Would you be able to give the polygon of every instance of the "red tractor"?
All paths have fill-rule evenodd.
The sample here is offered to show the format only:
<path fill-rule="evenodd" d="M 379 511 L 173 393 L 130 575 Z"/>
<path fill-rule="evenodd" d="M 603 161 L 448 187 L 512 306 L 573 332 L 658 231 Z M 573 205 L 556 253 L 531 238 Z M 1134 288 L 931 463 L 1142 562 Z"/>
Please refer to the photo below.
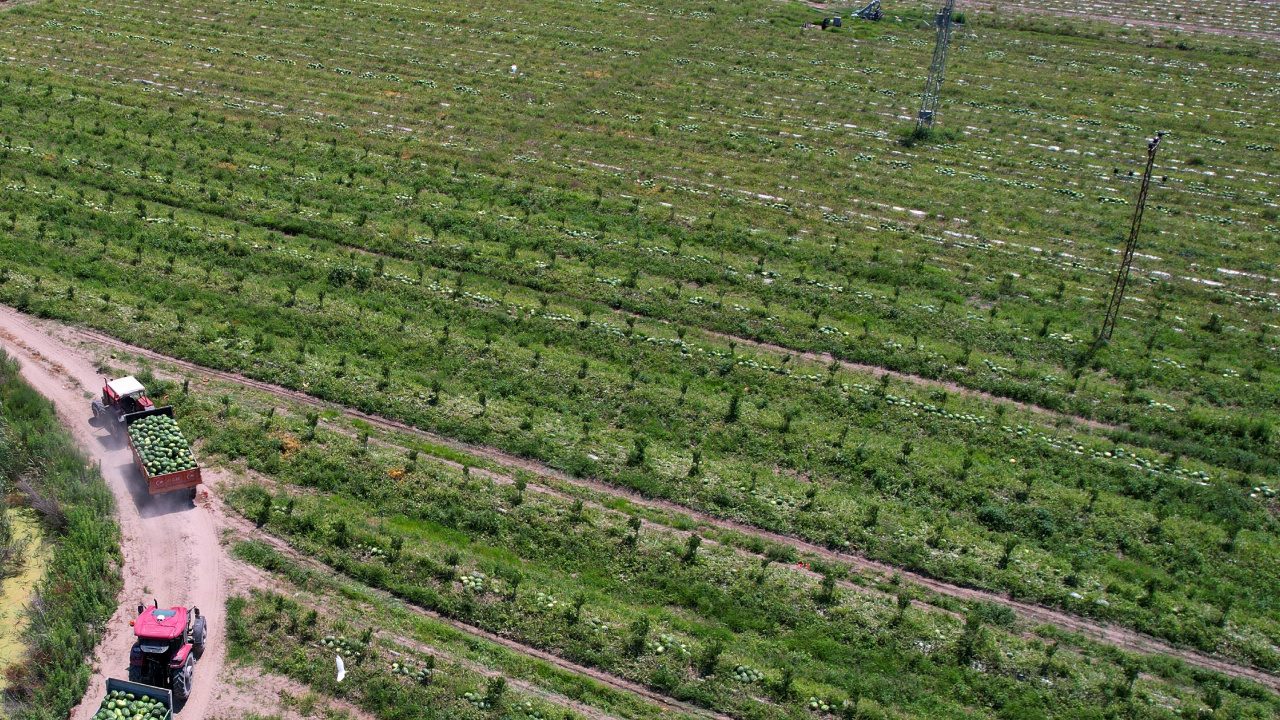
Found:
<path fill-rule="evenodd" d="M 180 455 L 188 458 L 181 465 L 170 461 L 176 457 L 171 450 L 147 453 L 154 445 L 150 440 L 156 437 L 145 428 L 163 419 L 176 431 L 176 422 L 173 422 L 174 410 L 171 406 L 157 407 L 145 394 L 145 387 L 133 375 L 109 381 L 104 385 L 101 398 L 92 401 L 90 426 L 106 429 L 126 442 L 131 451 L 136 466 L 148 486 L 148 492 L 152 495 L 187 489 L 193 501 L 196 496 L 196 489 L 202 482 L 200 469 L 183 438 Z M 141 444 L 135 443 L 134 431 L 141 427 Z M 167 437 L 173 438 L 173 433 L 167 433 Z"/>
<path fill-rule="evenodd" d="M 104 385 L 101 399 L 95 399 L 91 405 L 92 414 L 91 424 L 97 427 L 105 427 L 114 434 L 127 435 L 127 424 L 126 419 L 135 414 L 148 412 L 156 408 L 151 400 L 145 396 L 145 388 L 133 375 L 109 381 Z"/>
<path fill-rule="evenodd" d="M 151 609 L 138 605 L 138 618 L 132 622 L 137 639 L 130 652 L 129 680 L 171 690 L 174 698 L 179 701 L 185 701 L 191 691 L 195 661 L 203 654 L 207 635 L 207 623 L 198 608 L 173 607 L 166 609 L 159 608 L 157 600 Z"/>

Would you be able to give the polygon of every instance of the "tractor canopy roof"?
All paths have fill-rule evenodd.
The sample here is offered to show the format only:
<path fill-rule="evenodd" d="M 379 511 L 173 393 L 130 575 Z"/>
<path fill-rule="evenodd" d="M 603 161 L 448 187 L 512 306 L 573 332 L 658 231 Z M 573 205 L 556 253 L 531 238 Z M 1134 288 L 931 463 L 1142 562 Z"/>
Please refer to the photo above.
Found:
<path fill-rule="evenodd" d="M 110 381 L 106 385 L 114 395 L 121 398 L 136 394 L 142 394 L 145 390 L 144 386 L 133 376 L 128 376 Z"/>
<path fill-rule="evenodd" d="M 179 636 L 187 626 L 187 609 L 183 607 L 174 607 L 169 609 L 153 608 L 146 608 L 136 621 L 134 627 L 135 634 L 139 639 L 171 640 Z"/>

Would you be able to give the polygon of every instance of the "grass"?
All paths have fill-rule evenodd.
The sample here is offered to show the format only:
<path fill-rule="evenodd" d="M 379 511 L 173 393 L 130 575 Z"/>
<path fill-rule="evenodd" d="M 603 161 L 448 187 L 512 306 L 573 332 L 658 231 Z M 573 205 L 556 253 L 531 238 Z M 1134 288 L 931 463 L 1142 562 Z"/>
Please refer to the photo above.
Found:
<path fill-rule="evenodd" d="M 45 532 L 52 549 L 46 571 L 26 611 L 31 619 L 24 636 L 29 649 L 21 661 L 6 668 L 5 708 L 8 717 L 25 720 L 65 718 L 85 693 L 90 674 L 89 658 L 115 608 L 120 582 L 119 530 L 114 520 L 114 500 L 96 468 L 92 468 L 63 428 L 54 407 L 21 379 L 17 363 L 0 352 L 0 457 L 4 483 L 12 489 L 22 480 L 22 497 L 40 512 Z"/>
<path fill-rule="evenodd" d="M 795 3 L 611 6 L 542 0 L 522 9 L 482 9 L 445 0 L 426 7 L 375 8 L 345 0 L 321 6 L 220 0 L 203 16 L 163 24 L 160 5 L 21 6 L 3 30 L 0 301 L 36 314 L 77 322 L 176 357 L 237 372 L 709 513 L 929 574 L 1111 621 L 1269 670 L 1280 668 L 1273 477 L 1279 471 L 1272 237 L 1279 208 L 1267 111 L 1277 94 L 1274 42 L 1248 37 L 1212 37 L 974 10 L 957 41 L 935 135 L 902 143 L 934 35 L 913 11 L 831 32 L 798 32 L 814 12 Z M 410 471 L 407 457 L 355 474 L 347 453 L 262 434 L 236 403 L 204 398 L 181 409 L 213 457 L 246 458 L 254 469 L 320 490 L 333 502 L 371 503 L 389 470 Z M 1145 136 L 1169 128 L 1122 320 L 1109 346 L 1089 350 L 1132 206 Z M 918 375 L 947 385 L 906 384 L 829 359 Z M 466 452 L 421 445 L 419 453 L 474 465 Z M 466 484 L 454 502 L 470 506 L 488 489 Z"/>
<path fill-rule="evenodd" d="M 314 442 L 281 458 L 272 475 L 283 482 L 306 486 L 325 456 L 342 459 L 350 481 L 327 492 L 291 493 L 287 488 L 244 486 L 227 496 L 232 506 L 252 519 L 265 502 L 273 508 L 263 527 L 285 538 L 304 555 L 319 559 L 350 578 L 479 627 L 502 632 L 528 643 L 730 714 L 758 711 L 749 700 L 738 699 L 727 667 L 744 662 L 765 672 L 762 688 L 775 704 L 800 708 L 811 695 L 837 704 L 875 691 L 876 702 L 910 714 L 949 715 L 956 711 L 937 701 L 949 693 L 938 688 L 907 700 L 915 684 L 865 670 L 859 675 L 838 671 L 845 661 L 890 672 L 893 656 L 911 655 L 919 642 L 933 645 L 939 636 L 950 638 L 920 657 L 926 664 L 913 670 L 929 677 L 952 672 L 962 628 L 951 616 L 913 611 L 898 621 L 892 598 L 877 600 L 839 590 L 832 615 L 816 581 L 799 582 L 778 570 L 761 576 L 757 562 L 707 548 L 693 565 L 683 562 L 685 538 L 647 530 L 639 547 L 631 546 L 626 515 L 586 508 L 578 521 L 572 501 L 527 493 L 515 506 L 512 487 L 494 486 L 425 460 L 406 473 L 402 453 L 392 448 L 364 450 L 357 439 L 321 430 Z M 973 613 L 984 624 L 982 652 L 1003 658 L 998 672 L 1072 678 L 1064 686 L 1089 698 L 1109 697 L 1122 668 L 1095 674 L 1073 664 L 1044 665 L 1044 642 L 1025 641 L 1007 633 L 1007 610 L 980 605 L 956 610 Z M 652 620 L 648 636 L 669 636 L 688 646 L 689 654 L 629 657 L 624 649 L 628 628 L 639 612 Z M 841 654 L 834 645 L 795 669 L 795 694 L 775 695 L 781 670 L 800 648 L 822 648 L 816 629 L 841 638 Z M 715 640 L 724 644 L 724 660 L 716 678 L 701 678 L 695 670 L 695 659 Z M 1160 678 L 1151 694 L 1200 692 L 1183 669 L 1165 668 L 1173 683 Z M 248 409 L 242 406 L 205 438 L 252 435 L 235 417 Z M 1058 707 L 1071 716 L 1084 711 L 1071 700 L 1031 692 L 1023 700 Z M 1146 663 L 1135 658 L 1111 656 L 1090 645 L 1094 663 Z M 273 424 L 267 434 L 286 439 L 303 431 L 299 425 Z M 976 678 L 965 679 L 975 702 L 994 690 Z M 888 654 L 876 661 L 861 644 L 872 640 Z M 462 578 L 484 575 L 483 590 L 469 590 Z M 567 616 L 577 596 L 586 599 L 576 621 Z M 200 406 L 193 404 L 182 414 L 199 426 Z"/>
<path fill-rule="evenodd" d="M 430 712 L 455 712 L 465 692 L 485 684 L 474 664 L 489 668 L 512 680 L 523 680 L 610 713 L 639 718 L 655 717 L 662 712 L 651 705 L 594 681 L 468 635 L 444 623 L 406 611 L 404 607 L 337 576 L 332 577 L 304 567 L 257 541 L 240 541 L 231 550 L 237 558 L 288 578 L 301 593 L 305 603 L 321 605 L 325 610 L 323 618 L 334 623 L 334 630 L 362 636 L 366 626 L 360 621 L 374 612 L 379 619 L 380 645 L 403 652 L 408 639 L 439 649 L 444 655 L 437 658 L 437 675 L 432 679 L 448 689 L 430 708 Z M 312 678 L 296 674 L 296 669 L 275 662 L 291 649 L 332 663 L 327 653 L 316 641 L 324 637 L 320 630 L 298 631 L 310 610 L 294 606 L 291 614 L 299 616 L 299 623 L 288 637 L 269 636 L 259 638 L 251 627 L 238 627 L 230 646 L 235 660 L 246 662 L 265 660 L 268 666 L 308 683 Z M 272 595 L 252 594 L 229 600 L 229 615 L 264 599 L 275 602 Z M 396 656 L 386 653 L 383 662 L 370 662 L 371 676 L 393 676 L 391 664 Z M 395 717 L 395 709 L 366 704 L 365 708 L 384 717 Z M 319 685 L 328 694 L 352 698 L 350 694 L 336 691 L 332 682 Z M 539 702 L 538 711 L 549 718 L 547 706 Z M 368 675 L 352 678 L 357 685 Z M 346 594 L 346 600 L 334 600 Z"/>

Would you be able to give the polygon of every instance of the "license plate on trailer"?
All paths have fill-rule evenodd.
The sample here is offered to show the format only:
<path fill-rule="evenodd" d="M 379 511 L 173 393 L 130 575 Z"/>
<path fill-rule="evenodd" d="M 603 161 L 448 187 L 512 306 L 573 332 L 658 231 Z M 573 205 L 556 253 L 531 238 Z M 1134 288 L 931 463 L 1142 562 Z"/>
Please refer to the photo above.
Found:
<path fill-rule="evenodd" d="M 199 467 L 168 475 L 153 477 L 149 488 L 150 494 L 157 494 L 183 488 L 193 487 L 199 484 Z"/>

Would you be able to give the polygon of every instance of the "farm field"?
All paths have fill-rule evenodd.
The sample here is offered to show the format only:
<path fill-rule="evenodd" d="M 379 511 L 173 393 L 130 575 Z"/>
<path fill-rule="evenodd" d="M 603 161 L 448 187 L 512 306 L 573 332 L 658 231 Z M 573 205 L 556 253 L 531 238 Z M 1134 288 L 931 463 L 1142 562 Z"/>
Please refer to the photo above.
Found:
<path fill-rule="evenodd" d="M 758 718 L 830 713 L 923 717 L 1173 715 L 1218 710 L 1267 717 L 1280 671 L 1277 522 L 1277 280 L 1276 27 L 1256 2 L 1170 19 L 1125 2 L 1090 5 L 1089 19 L 1055 17 L 1065 4 L 969 9 L 955 40 L 935 137 L 908 139 L 934 40 L 917 7 L 886 5 L 886 20 L 823 33 L 798 27 L 822 15 L 798 2 L 533 2 L 526 5 L 222 2 L 193 7 L 161 2 L 33 3 L 5 11 L 0 34 L 0 301 L 27 314 L 82 326 L 175 360 L 227 371 L 400 425 L 400 435 L 298 407 L 278 419 L 264 400 L 182 398 L 183 428 L 213 462 L 251 472 L 223 489 L 224 501 L 309 567 L 687 706 L 682 712 Z M 322 656 L 300 606 L 263 592 L 229 603 L 228 618 L 296 628 L 270 648 L 238 634 L 245 657 L 274 658 L 275 670 L 332 694 L 314 669 L 285 666 L 299 653 Z M 1167 129 L 1122 318 L 1109 346 L 1091 350 L 1133 208 L 1147 136 Z M 1192 656 L 1133 655 L 1063 630 L 1053 618 L 1117 627 Z M 454 709 L 458 686 L 441 686 L 440 713 L 496 711 L 480 700 Z M 602 710 L 636 718 L 650 712 L 613 697 Z"/>
<path fill-rule="evenodd" d="M 1233 0 L 1208 4 L 1184 2 L 1174 2 L 1158 5 L 1122 0 L 1103 0 L 1092 2 L 1073 3 L 1060 0 L 1016 0 L 1015 2 L 991 3 L 977 2 L 976 6 L 1070 17 L 1123 22 L 1128 25 L 1149 26 L 1165 30 L 1198 31 L 1216 34 L 1244 36 L 1266 43 L 1276 43 L 1280 25 L 1264 3 Z"/>
<path fill-rule="evenodd" d="M 591 501 L 590 494 L 367 422 L 326 407 L 236 384 L 231 377 L 193 378 L 188 394 L 177 379 L 193 369 L 160 360 L 156 376 L 123 347 L 104 362 L 140 368 L 147 385 L 167 394 L 207 460 L 226 469 L 230 479 L 219 484 L 231 509 L 270 538 L 234 541 L 233 556 L 288 578 L 287 589 L 249 595 L 228 610 L 233 655 L 251 652 L 269 667 L 334 693 L 329 657 L 312 649 L 325 637 L 345 638 L 347 650 L 365 647 L 359 606 L 374 605 L 381 620 L 346 697 L 389 718 L 431 653 L 437 670 L 430 683 L 434 707 L 467 710 L 466 692 L 484 695 L 487 682 L 477 681 L 451 633 L 428 620 L 396 620 L 403 608 L 373 598 L 379 588 L 465 628 L 490 629 L 524 644 L 607 670 L 618 679 L 642 682 L 667 698 L 722 710 L 726 715 L 782 716 L 768 704 L 805 708 L 813 697 L 836 708 L 852 695 L 862 717 L 903 710 L 931 717 L 965 712 L 932 692 L 919 698 L 920 686 L 936 688 L 952 670 L 921 655 L 904 681 L 896 655 L 915 656 L 922 644 L 948 647 L 947 654 L 972 651 L 977 664 L 998 663 L 1005 673 L 1048 679 L 1059 691 L 978 682 L 967 700 L 1057 706 L 1065 717 L 1088 712 L 1078 697 L 1177 697 L 1182 704 L 1199 704 L 1210 686 L 1242 695 L 1241 711 L 1270 712 L 1269 694 L 1261 688 L 1159 656 L 1132 654 L 1078 635 L 1026 624 L 994 602 L 961 603 L 931 594 L 908 580 L 862 572 L 772 543 L 759 547 L 766 564 L 750 552 L 751 541 L 669 514 L 625 503 Z M 643 717 L 646 709 L 599 688 L 566 686 L 567 677 L 536 676 L 531 680 L 560 699 L 533 711 L 542 714 L 573 696 L 588 716 Z M 351 483 L 331 492 L 315 479 L 343 465 Z M 520 665 L 507 664 L 514 697 L 529 697 L 527 687 L 516 693 Z M 306 618 L 316 607 L 333 619 L 327 631 Z M 642 653 L 627 649 L 642 627 L 648 642 Z M 841 652 L 820 638 L 840 627 Z M 857 668 L 852 686 L 840 680 L 842 665 Z M 794 670 L 775 674 L 779 656 Z M 416 670 L 402 675 L 393 663 L 407 663 Z M 694 532 L 708 538 L 689 551 Z M 764 621 L 743 613 L 769 611 Z"/>

